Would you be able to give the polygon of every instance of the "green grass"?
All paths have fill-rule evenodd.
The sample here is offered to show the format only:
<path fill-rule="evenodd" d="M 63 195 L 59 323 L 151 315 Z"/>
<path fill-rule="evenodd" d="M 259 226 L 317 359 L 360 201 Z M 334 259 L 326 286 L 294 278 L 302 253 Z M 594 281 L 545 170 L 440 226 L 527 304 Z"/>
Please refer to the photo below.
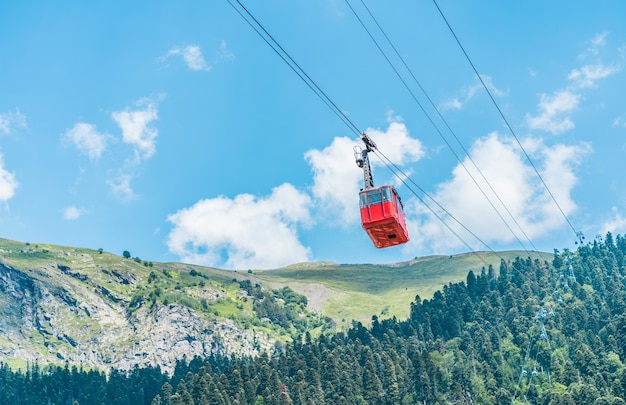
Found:
<path fill-rule="evenodd" d="M 209 312 L 225 318 L 238 318 L 241 312 L 253 313 L 251 301 L 246 302 L 239 294 L 238 281 L 248 279 L 254 284 L 259 283 L 266 289 L 277 289 L 287 286 L 308 296 L 310 307 L 321 308 L 321 314 L 330 317 L 339 325 L 347 325 L 354 319 L 368 323 L 374 314 L 380 318 L 394 317 L 405 319 L 409 314 L 410 304 L 418 294 L 422 299 L 431 298 L 434 292 L 451 282 L 465 281 L 468 271 L 479 272 L 490 264 L 498 271 L 501 258 L 512 260 L 516 257 L 528 257 L 528 252 L 513 251 L 496 253 L 488 252 L 450 256 L 431 256 L 391 265 L 356 264 L 344 265 L 324 262 L 299 264 L 273 270 L 255 270 L 251 275 L 246 271 L 230 271 L 181 263 L 155 263 L 130 259 L 95 249 L 67 247 L 36 243 L 18 242 L 0 238 L 0 261 L 14 267 L 43 282 L 55 282 L 50 277 L 67 284 L 80 285 L 77 275 L 88 277 L 87 286 L 92 292 L 95 285 L 103 286 L 115 296 L 130 302 L 133 297 L 142 298 L 148 303 L 155 298 L 159 302 L 177 302 L 201 311 L 205 305 L 200 299 L 189 296 L 186 290 L 204 286 L 218 289 L 229 298 L 209 302 Z M 548 253 L 537 253 L 532 256 L 551 261 L 553 255 Z M 56 265 L 68 266 L 72 274 L 64 274 Z M 122 282 L 125 277 L 130 283 Z"/>
<path fill-rule="evenodd" d="M 2 359 L 2 363 L 5 363 L 12 370 L 21 370 L 26 371 L 28 366 L 30 362 L 26 360 L 14 358 L 4 358 L 6 359 Z"/>
<path fill-rule="evenodd" d="M 322 263 L 318 267 L 310 263 L 275 270 L 255 271 L 254 276 L 263 282 L 268 282 L 274 285 L 291 285 L 298 291 L 297 285 L 307 285 L 320 284 L 332 292 L 322 307 L 322 314 L 333 318 L 338 325 L 347 324 L 352 318 L 367 323 L 374 314 L 383 319 L 395 316 L 400 319 L 405 319 L 409 314 L 410 304 L 418 294 L 422 299 L 431 298 L 434 292 L 451 282 L 464 281 L 470 269 L 478 274 L 490 264 L 498 271 L 501 258 L 512 260 L 516 257 L 528 257 L 526 252 L 510 252 L 465 254 L 453 256 L 431 256 L 393 265 L 342 265 Z M 538 253 L 532 256 L 545 260 L 551 260 L 552 254 Z"/>
<path fill-rule="evenodd" d="M 231 317 L 237 314 L 242 310 L 237 307 L 237 303 L 229 299 L 228 300 L 220 299 L 215 302 L 211 305 L 217 312 L 223 316 Z"/>

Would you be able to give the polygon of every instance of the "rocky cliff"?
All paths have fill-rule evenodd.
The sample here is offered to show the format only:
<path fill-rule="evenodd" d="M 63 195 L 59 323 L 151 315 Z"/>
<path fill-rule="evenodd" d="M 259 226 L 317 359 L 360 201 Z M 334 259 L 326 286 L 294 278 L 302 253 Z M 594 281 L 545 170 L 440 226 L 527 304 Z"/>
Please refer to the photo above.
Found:
<path fill-rule="evenodd" d="M 171 371 L 177 360 L 216 353 L 224 354 L 255 355 L 261 350 L 271 350 L 275 341 L 270 328 L 256 322 L 248 294 L 223 271 L 208 272 L 194 268 L 180 269 L 181 265 L 158 265 L 91 250 L 3 242 L 0 251 L 0 361 L 18 364 L 35 361 L 41 364 L 65 362 L 103 369 L 128 369 L 138 366 L 160 366 L 166 371 Z M 242 314 L 228 317 L 219 311 L 228 312 L 229 307 L 238 309 Z"/>

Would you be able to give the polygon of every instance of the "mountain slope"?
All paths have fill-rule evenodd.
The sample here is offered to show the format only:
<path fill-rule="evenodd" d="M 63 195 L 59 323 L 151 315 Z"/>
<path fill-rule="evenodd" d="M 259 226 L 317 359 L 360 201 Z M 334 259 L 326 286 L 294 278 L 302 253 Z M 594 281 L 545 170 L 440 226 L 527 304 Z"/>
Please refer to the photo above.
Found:
<path fill-rule="evenodd" d="M 333 319 L 342 328 L 350 325 L 351 320 L 357 320 L 368 324 L 374 314 L 383 319 L 395 316 L 404 320 L 409 314 L 410 304 L 418 294 L 423 298 L 429 298 L 446 284 L 465 280 L 469 271 L 479 274 L 482 268 L 488 268 L 490 264 L 497 271 L 501 260 L 510 261 L 518 257 L 524 258 L 529 256 L 543 260 L 552 260 L 553 254 L 537 252 L 507 251 L 505 252 L 480 252 L 450 256 L 428 256 L 401 263 L 386 265 L 363 264 L 341 265 L 330 263 L 303 263 L 276 270 L 254 271 L 256 278 L 272 286 L 282 286 L 287 285 L 309 298 L 310 307 Z"/>
<path fill-rule="evenodd" d="M 374 319 L 369 328 L 357 323 L 343 332 L 292 342 L 279 355 L 244 359 L 229 359 L 226 364 L 210 359 L 195 373 L 188 373 L 175 389 L 162 389 L 152 403 L 190 403 L 355 404 L 624 404 L 626 396 L 626 259 L 626 238 L 609 234 L 604 241 L 596 239 L 593 243 L 579 247 L 576 252 L 555 252 L 551 261 L 520 259 L 502 263 L 498 270 L 468 275 L 466 282 L 448 284 L 428 299 L 416 299 L 406 320 Z"/>
<path fill-rule="evenodd" d="M 204 355 L 211 353 L 252 355 L 272 347 L 275 339 L 283 334 L 262 326 L 254 330 L 247 329 L 222 313 L 241 311 L 240 320 L 255 319 L 251 309 L 245 310 L 238 283 L 227 283 L 228 273 L 224 271 L 188 268 L 184 271 L 174 266 L 162 265 L 128 259 L 98 251 L 45 245 L 33 245 L 1 240 L 0 249 L 0 359 L 5 360 L 38 362 L 42 364 L 66 361 L 107 370 L 111 368 L 128 369 L 135 366 L 158 365 L 170 371 L 176 361 L 184 356 Z"/>
<path fill-rule="evenodd" d="M 178 263 L 153 263 L 137 258 L 125 258 L 97 250 L 0 240 L 0 360 L 17 366 L 36 361 L 41 364 L 70 362 L 104 370 L 117 369 L 127 370 L 137 366 L 159 366 L 169 373 L 180 358 L 213 354 L 253 356 L 306 331 L 324 331 L 335 326 L 346 327 L 354 320 L 369 321 L 372 316 L 406 318 L 415 295 L 427 297 L 447 283 L 465 279 L 469 270 L 478 271 L 489 263 L 497 268 L 501 258 L 508 260 L 518 256 L 521 252 L 485 253 L 468 255 L 429 257 L 392 265 L 341 265 L 326 263 L 306 263 L 273 270 L 230 271 Z M 537 254 L 545 258 L 552 255 Z"/>

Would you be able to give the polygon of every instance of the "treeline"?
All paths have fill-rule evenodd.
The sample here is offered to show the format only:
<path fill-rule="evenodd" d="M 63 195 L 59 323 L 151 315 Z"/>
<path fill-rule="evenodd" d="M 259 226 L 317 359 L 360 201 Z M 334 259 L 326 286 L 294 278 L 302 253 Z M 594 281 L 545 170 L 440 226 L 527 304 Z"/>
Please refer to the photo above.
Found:
<path fill-rule="evenodd" d="M 176 386 L 183 377 L 191 373 L 195 373 L 208 364 L 222 368 L 229 359 L 211 357 L 206 359 L 195 358 L 190 361 L 182 360 L 178 362 L 172 375 L 169 376 L 158 367 L 134 368 L 128 371 L 112 370 L 108 375 L 101 371 L 87 369 L 80 366 L 71 366 L 67 363 L 63 366 L 41 366 L 36 363 L 28 364 L 25 370 L 14 370 L 4 363 L 0 363 L 0 404 L 7 405 L 120 405 L 150 405 L 158 394 L 168 387 Z"/>
<path fill-rule="evenodd" d="M 373 318 L 369 329 L 357 322 L 346 332 L 326 335 L 313 339 L 307 334 L 272 353 L 253 358 L 196 360 L 180 367 L 171 379 L 158 374 L 147 377 L 153 370 L 135 370 L 128 375 L 106 379 L 102 374 L 77 370 L 76 380 L 83 378 L 98 381 L 95 395 L 82 397 L 64 382 L 74 373 L 66 368 L 51 371 L 45 378 L 57 378 L 57 384 L 47 388 L 53 392 L 63 391 L 63 395 L 47 402 L 21 402 L 24 391 L 42 390 L 42 376 L 34 378 L 2 368 L 0 375 L 0 403 L 37 403 L 122 404 L 394 404 L 623 404 L 626 397 L 626 377 L 624 363 L 626 352 L 626 270 L 624 261 L 626 238 L 607 234 L 605 238 L 579 247 L 576 252 L 555 250 L 552 262 L 518 258 L 512 262 L 502 262 L 498 270 L 487 266 L 478 275 L 470 271 L 465 282 L 448 284 L 430 299 L 417 298 L 411 305 L 410 318 L 405 320 Z M 13 393 L 12 401 L 6 402 L 5 392 Z"/>
<path fill-rule="evenodd" d="M 206 365 L 197 373 L 186 376 L 172 392 L 161 392 L 152 404 L 278 404 L 285 403 L 308 404 L 491 404 L 514 403 L 563 404 L 622 404 L 626 395 L 626 376 L 623 362 L 626 354 L 626 321 L 624 315 L 626 292 L 626 270 L 624 266 L 626 239 L 607 234 L 606 238 L 581 247 L 575 252 L 555 252 L 552 263 L 520 258 L 512 262 L 502 262 L 498 271 L 488 267 L 477 274 L 469 273 L 465 282 L 447 285 L 428 300 L 415 299 L 408 320 L 389 319 L 380 321 L 374 316 L 370 329 L 356 323 L 348 332 L 312 339 L 308 336 L 290 344 L 283 352 L 270 356 L 234 360 L 221 367 Z"/>
<path fill-rule="evenodd" d="M 25 371 L 13 371 L 5 364 L 1 364 L 0 369 L 0 403 L 10 405 L 19 405 L 23 404 L 42 405 L 114 404 L 118 405 L 137 404 L 150 404 L 152 400 L 160 391 L 167 378 L 158 368 L 136 369 L 129 373 L 122 373 L 114 370 L 108 377 L 102 372 L 67 366 L 63 367 L 57 366 L 41 368 L 36 364 L 28 366 Z"/>

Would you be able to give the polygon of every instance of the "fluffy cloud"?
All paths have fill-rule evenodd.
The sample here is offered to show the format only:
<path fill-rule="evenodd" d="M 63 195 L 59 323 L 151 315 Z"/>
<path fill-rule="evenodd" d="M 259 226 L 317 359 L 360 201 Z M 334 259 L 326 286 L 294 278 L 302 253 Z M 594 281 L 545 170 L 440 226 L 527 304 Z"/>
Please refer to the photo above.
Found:
<path fill-rule="evenodd" d="M 124 142 L 134 146 L 136 155 L 135 157 L 137 162 L 150 157 L 155 153 L 156 149 L 155 142 L 158 134 L 158 130 L 150 126 L 150 123 L 158 118 L 157 107 L 155 101 L 143 100 L 138 103 L 138 107 L 144 107 L 133 110 L 128 109 L 112 113 L 112 117 L 121 128 Z"/>
<path fill-rule="evenodd" d="M 357 167 L 353 155 L 353 149 L 356 145 L 363 147 L 362 141 L 354 140 L 344 137 L 336 137 L 330 145 L 322 150 L 309 150 L 304 156 L 311 166 L 314 174 L 313 194 L 323 207 L 332 207 L 332 210 L 321 210 L 327 214 L 335 215 L 340 219 L 337 223 L 347 224 L 357 220 L 359 214 L 357 209 L 359 189 L 363 187 L 363 171 Z M 410 137 L 405 124 L 400 122 L 391 122 L 386 131 L 370 128 L 365 131 L 376 143 L 379 150 L 390 160 L 400 166 L 418 161 L 424 154 L 423 146 L 419 140 Z M 375 184 L 382 184 L 391 180 L 381 176 L 374 170 L 374 178 Z M 384 165 L 376 156 L 370 154 L 370 163 L 374 168 Z"/>
<path fill-rule="evenodd" d="M 12 133 L 15 128 L 25 128 L 27 124 L 26 123 L 26 117 L 20 111 L 16 109 L 15 112 L 7 111 L 9 112 L 0 113 L 0 133 L 8 134 Z"/>
<path fill-rule="evenodd" d="M 626 128 L 626 120 L 621 116 L 619 116 L 614 119 L 612 123 L 612 127 L 617 128 Z"/>
<path fill-rule="evenodd" d="M 604 47 L 607 42 L 608 32 L 603 32 L 595 35 L 589 42 L 589 47 L 585 51 L 585 52 L 579 55 L 579 59 L 585 59 L 589 57 L 594 57 L 598 56 L 600 52 L 600 48 Z"/>
<path fill-rule="evenodd" d="M 73 206 L 69 206 L 64 210 L 63 214 L 63 218 L 67 220 L 75 220 L 79 218 L 85 213 L 84 209 Z"/>
<path fill-rule="evenodd" d="M 620 66 L 607 66 L 600 64 L 595 64 L 591 65 L 585 65 L 580 68 L 572 70 L 567 78 L 576 86 L 580 88 L 590 88 L 595 87 L 598 80 L 605 78 L 621 70 Z"/>
<path fill-rule="evenodd" d="M 461 90 L 459 95 L 454 97 L 453 99 L 443 103 L 442 108 L 445 109 L 450 109 L 459 110 L 466 104 L 476 96 L 479 92 L 483 91 L 485 85 L 492 94 L 498 96 L 504 96 L 506 93 L 495 86 L 491 77 L 487 75 L 481 75 L 482 83 L 478 78 L 475 84 Z"/>
<path fill-rule="evenodd" d="M 15 178 L 14 173 L 7 171 L 4 167 L 4 162 L 2 154 L 0 154 L 0 201 L 7 201 L 13 197 L 17 188 L 19 184 Z"/>
<path fill-rule="evenodd" d="M 86 123 L 77 123 L 63 135 L 63 139 L 73 144 L 82 152 L 88 156 L 91 160 L 97 160 L 107 148 L 107 139 L 109 135 L 98 133 L 94 125 Z"/>
<path fill-rule="evenodd" d="M 336 137 L 329 146 L 321 150 L 311 150 L 305 153 L 305 157 L 313 169 L 314 183 L 311 191 L 324 208 L 334 207 L 333 212 L 323 208 L 322 212 L 331 213 L 345 219 L 342 223 L 355 221 L 359 213 L 354 208 L 358 202 L 359 180 L 363 177 L 362 170 L 357 167 L 352 156 L 354 147 L 359 145 L 359 141 L 344 137 Z"/>
<path fill-rule="evenodd" d="M 220 42 L 220 46 L 217 51 L 217 57 L 220 59 L 234 59 L 235 57 L 234 53 L 231 52 L 228 48 L 225 41 L 223 40 L 221 41 Z"/>
<path fill-rule="evenodd" d="M 599 234 L 604 235 L 608 232 L 615 234 L 626 234 L 626 219 L 616 207 L 612 207 L 613 216 L 603 223 L 600 229 Z"/>
<path fill-rule="evenodd" d="M 131 184 L 132 176 L 129 174 L 122 174 L 114 178 L 107 180 L 107 183 L 111 189 L 114 195 L 118 198 L 125 201 L 129 201 L 137 198 L 137 196 L 132 189 Z"/>
<path fill-rule="evenodd" d="M 400 166 L 417 162 L 425 154 L 422 143 L 417 139 L 410 137 L 408 129 L 404 123 L 395 121 L 390 123 L 386 131 L 372 128 L 368 128 L 366 132 L 376 143 L 379 150 L 391 161 Z M 374 161 L 374 165 L 383 165 L 383 162 Z"/>
<path fill-rule="evenodd" d="M 598 34 L 592 38 L 591 42 L 592 46 L 596 48 L 599 47 L 604 46 L 606 43 L 606 37 L 608 36 L 608 32 L 605 32 Z"/>
<path fill-rule="evenodd" d="M 564 89 L 551 95 L 541 94 L 540 98 L 540 102 L 538 106 L 539 114 L 535 116 L 528 114 L 526 116 L 527 122 L 530 128 L 542 130 L 554 134 L 558 134 L 574 128 L 574 124 L 569 115 L 574 110 L 578 107 L 582 95 L 573 93 Z"/>
<path fill-rule="evenodd" d="M 580 102 L 584 97 L 583 90 L 595 87 L 598 80 L 606 78 L 620 71 L 621 67 L 617 65 L 608 65 L 598 62 L 572 69 L 567 78 L 570 82 L 566 87 L 555 92 L 551 95 L 541 94 L 538 109 L 538 115 L 526 114 L 527 125 L 532 129 L 539 129 L 554 134 L 559 134 L 572 129 L 576 126 L 571 118 L 571 114 L 579 107 Z M 590 56 L 597 57 L 599 53 L 599 48 L 605 45 L 607 33 L 603 33 L 594 37 L 591 41 L 591 46 L 584 55 L 580 55 L 582 60 Z"/>
<path fill-rule="evenodd" d="M 238 195 L 233 199 L 222 197 L 202 200 L 169 216 L 168 221 L 174 224 L 168 238 L 168 249 L 186 262 L 237 269 L 256 268 L 274 268 L 309 260 L 312 252 L 298 240 L 297 228 L 311 225 L 312 197 L 288 184 L 283 184 L 272 191 L 269 197 L 259 197 L 247 194 Z M 363 144 L 360 140 L 338 137 L 327 147 L 322 150 L 310 150 L 305 155 L 306 160 L 310 163 L 314 174 L 312 192 L 316 210 L 315 219 L 322 222 L 343 223 L 358 220 L 358 194 L 362 181 L 362 170 L 356 166 L 353 155 L 354 146 Z M 406 126 L 399 122 L 391 122 L 386 131 L 368 128 L 367 133 L 375 140 L 380 151 L 396 164 L 401 165 L 417 161 L 424 155 L 422 144 L 409 136 Z M 371 162 L 373 166 L 383 165 L 376 157 L 372 156 Z"/>
<path fill-rule="evenodd" d="M 200 46 L 196 45 L 189 45 L 181 47 L 176 47 L 169 50 L 166 55 L 160 58 L 162 62 L 173 56 L 181 56 L 190 70 L 195 71 L 203 71 L 208 72 L 212 70 L 212 64 L 216 64 L 221 60 L 230 59 L 234 59 L 235 55 L 229 50 L 224 40 L 221 40 L 218 48 L 215 52 L 215 58 L 213 63 L 208 63 L 202 53 Z"/>
<path fill-rule="evenodd" d="M 25 128 L 27 124 L 26 123 L 26 117 L 18 109 L 14 112 L 8 112 L 0 113 L 0 132 L 7 134 L 12 133 L 15 128 Z"/>
<path fill-rule="evenodd" d="M 463 239 L 474 249 L 485 247 L 452 219 L 451 215 L 485 243 L 496 242 L 507 243 L 516 239 L 506 226 L 471 178 L 470 173 L 521 241 L 524 237 L 491 190 L 492 188 L 525 233 L 531 239 L 543 236 L 549 232 L 562 226 L 565 220 L 515 141 L 510 138 L 494 133 L 475 142 L 470 151 L 471 157 L 489 183 L 484 180 L 467 158 L 464 163 L 467 171 L 459 164 L 453 171 L 451 179 L 439 185 L 433 199 L 446 209 L 447 213 L 440 210 L 431 201 L 426 200 L 427 204 Z M 577 180 L 575 170 L 589 149 L 586 145 L 573 146 L 563 145 L 547 146 L 535 138 L 525 141 L 524 149 L 530 154 L 544 181 L 567 216 L 577 208 L 571 197 L 571 191 Z M 409 208 L 407 212 L 421 212 L 421 217 L 409 217 L 409 227 L 413 236 L 410 248 L 416 251 L 440 252 L 465 246 L 462 242 L 447 229 L 436 216 L 422 205 L 412 201 L 415 205 Z"/>
<path fill-rule="evenodd" d="M 225 267 L 233 269 L 262 268 L 274 268 L 310 260 L 311 254 L 310 249 L 302 245 L 298 239 L 297 228 L 310 222 L 309 206 L 311 201 L 309 196 L 299 191 L 288 183 L 275 188 L 269 196 L 262 198 L 247 194 L 238 195 L 233 200 L 223 196 L 199 201 L 190 207 L 182 209 L 167 218 L 174 226 L 169 234 L 167 244 L 170 251 L 180 256 L 182 261 L 212 266 L 221 266 L 225 261 Z"/>
<path fill-rule="evenodd" d="M 202 54 L 200 47 L 196 45 L 189 45 L 184 47 L 179 47 L 169 50 L 164 59 L 166 59 L 171 56 L 178 55 L 182 56 L 187 66 L 190 70 L 199 71 L 209 71 L 213 68 L 207 63 Z"/>

